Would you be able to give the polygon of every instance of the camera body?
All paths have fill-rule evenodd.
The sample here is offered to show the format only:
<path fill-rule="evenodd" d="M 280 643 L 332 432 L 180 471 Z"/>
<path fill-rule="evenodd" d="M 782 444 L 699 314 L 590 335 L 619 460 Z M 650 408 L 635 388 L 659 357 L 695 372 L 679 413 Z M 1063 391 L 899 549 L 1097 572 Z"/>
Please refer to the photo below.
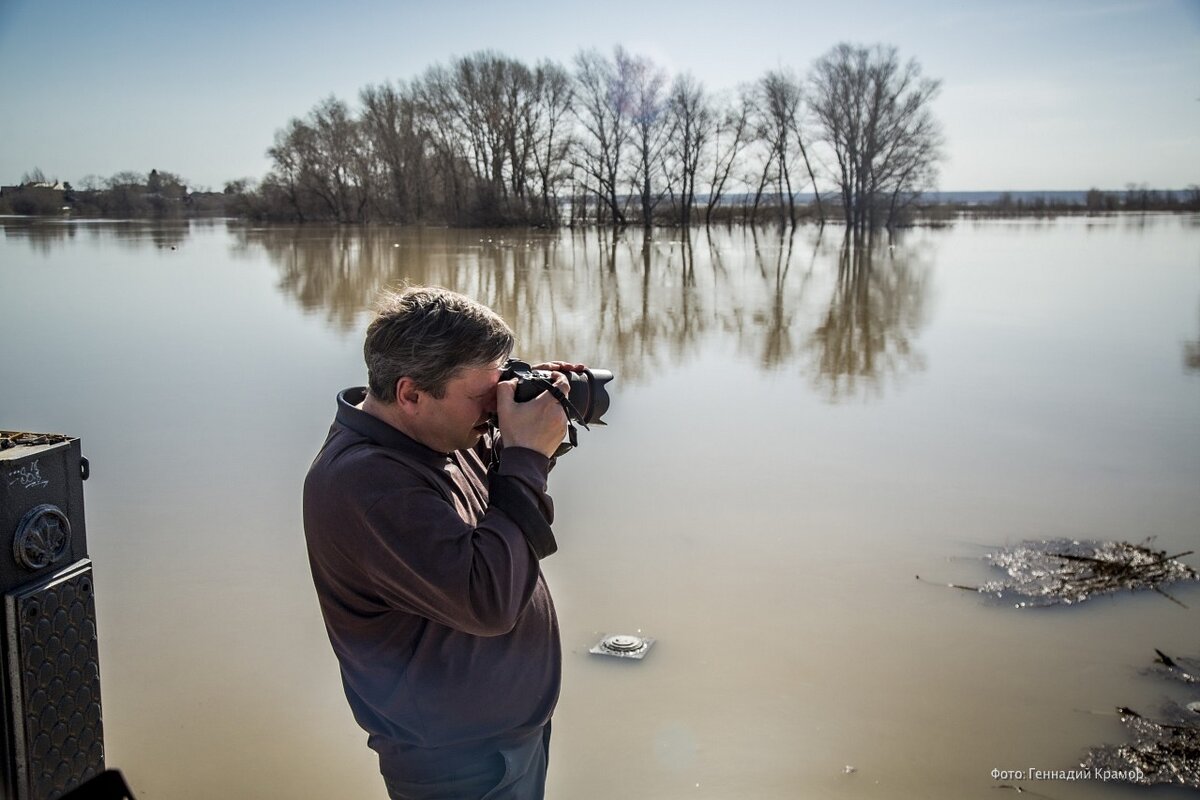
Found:
<path fill-rule="evenodd" d="M 571 372 L 565 373 L 569 383 L 569 389 L 565 397 L 564 408 L 569 416 L 585 426 L 593 424 L 604 425 L 602 418 L 609 408 L 609 396 L 605 385 L 614 378 L 611 371 L 602 369 L 589 369 L 579 373 Z M 513 398 L 518 402 L 525 402 L 538 396 L 554 385 L 552 372 L 533 369 L 528 363 L 511 357 L 502 367 L 501 380 L 517 379 L 517 385 Z"/>

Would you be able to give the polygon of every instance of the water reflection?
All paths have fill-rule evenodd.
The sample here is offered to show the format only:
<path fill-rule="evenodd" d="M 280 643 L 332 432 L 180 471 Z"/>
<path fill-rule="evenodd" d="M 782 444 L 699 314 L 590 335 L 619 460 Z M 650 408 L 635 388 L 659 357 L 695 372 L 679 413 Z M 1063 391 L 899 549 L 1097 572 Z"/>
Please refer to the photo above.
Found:
<path fill-rule="evenodd" d="M 1200 371 L 1200 335 L 1195 339 L 1184 343 L 1184 352 L 1183 359 L 1185 370 L 1190 371 Z"/>
<path fill-rule="evenodd" d="M 884 384 L 925 366 L 915 342 L 925 324 L 931 257 L 916 244 L 873 242 L 855 244 L 822 229 L 736 227 L 704 231 L 617 232 L 605 230 L 545 232 L 303 226 L 250 227 L 231 225 L 232 256 L 249 260 L 264 254 L 279 272 L 278 290 L 308 312 L 323 313 L 331 326 L 348 334 L 356 332 L 381 289 L 406 283 L 443 285 L 477 298 L 499 311 L 516 329 L 523 353 L 533 358 L 568 357 L 609 366 L 633 382 L 670 364 L 691 360 L 711 337 L 724 341 L 765 370 L 801 369 L 830 400 L 881 396 Z M 193 227 L 224 226 L 224 221 L 67 221 L 3 219 L 4 237 L 25 242 L 41 255 L 69 243 L 109 241 L 129 250 L 182 248 Z"/>
<path fill-rule="evenodd" d="M 188 221 L 184 220 L 76 220 L 64 218 L 10 217 L 0 220 L 0 227 L 6 239 L 25 242 L 33 252 L 46 256 L 57 247 L 70 243 L 86 243 L 113 242 L 132 251 L 148 246 L 162 248 L 177 248 L 182 245 L 194 227 L 224 225 L 223 221 L 215 220 Z"/>
<path fill-rule="evenodd" d="M 369 306 L 381 287 L 392 281 L 390 244 L 380 232 L 358 233 L 343 227 L 312 226 L 308 227 L 235 228 L 235 242 L 231 249 L 234 257 L 249 257 L 259 250 L 265 251 L 281 274 L 279 289 L 307 311 L 325 310 L 331 323 L 340 329 L 349 330 L 355 327 L 358 315 Z"/>
<path fill-rule="evenodd" d="M 105 584 L 99 592 L 107 749 L 142 794 L 191 800 L 216 796 L 378 798 L 377 770 L 346 707 L 299 540 L 298 487 L 330 417 L 330 391 L 353 380 L 366 310 L 380 287 L 408 280 L 449 284 L 496 306 L 517 325 L 525 354 L 571 354 L 620 371 L 615 423 L 555 471 L 566 547 L 547 563 L 568 648 L 550 795 L 570 798 L 718 796 L 726 786 L 757 798 L 861 796 L 864 780 L 881 796 L 946 798 L 987 793 L 994 767 L 1071 768 L 1086 747 L 1124 735 L 1115 719 L 1071 709 L 1155 706 L 1159 687 L 1130 677 L 1156 646 L 1195 642 L 1197 595 L 1186 610 L 1150 595 L 1052 616 L 1005 613 L 913 580 L 913 573 L 966 581 L 979 553 L 1003 541 L 1052 536 L 1138 540 L 1153 533 L 1173 553 L 1195 548 L 1200 444 L 1195 372 L 1180 372 L 1199 335 L 1195 221 L 1168 217 L 1146 235 L 1122 222 L 962 225 L 848 249 L 836 228 L 629 232 L 508 232 L 83 223 L 0 222 L 0 341 L 5 341 L 0 406 L 16 426 L 81 433 L 95 470 L 87 488 L 89 536 Z M 635 671 L 585 654 L 600 632 L 645 630 L 661 643 Z M 1045 792 L 1063 800 L 1093 796 L 1097 788 L 1061 783 Z M 1101 786 L 1115 799 L 1136 790 Z"/>
<path fill-rule="evenodd" d="M 837 281 L 825 316 L 808 341 L 815 383 L 834 401 L 859 393 L 880 395 L 887 379 L 901 379 L 907 374 L 925 368 L 924 356 L 916 349 L 915 340 L 926 322 L 925 308 L 929 290 L 929 271 L 913 253 L 882 241 L 856 242 L 846 238 L 838 256 Z"/>
<path fill-rule="evenodd" d="M 279 289 L 308 311 L 323 311 L 332 326 L 347 332 L 355 331 L 381 289 L 406 283 L 443 285 L 486 302 L 514 325 L 523 353 L 531 358 L 568 357 L 611 367 L 626 380 L 638 380 L 671 363 L 689 361 L 711 337 L 723 340 L 767 370 L 798 368 L 810 371 L 814 383 L 835 401 L 859 394 L 879 396 L 888 377 L 898 378 L 925 365 L 914 343 L 925 323 L 930 269 L 920 248 L 880 242 L 854 244 L 816 228 L 800 230 L 742 227 L 705 231 L 618 232 L 603 230 L 544 232 L 277 226 L 234 229 L 235 253 L 265 252 L 281 274 Z"/>

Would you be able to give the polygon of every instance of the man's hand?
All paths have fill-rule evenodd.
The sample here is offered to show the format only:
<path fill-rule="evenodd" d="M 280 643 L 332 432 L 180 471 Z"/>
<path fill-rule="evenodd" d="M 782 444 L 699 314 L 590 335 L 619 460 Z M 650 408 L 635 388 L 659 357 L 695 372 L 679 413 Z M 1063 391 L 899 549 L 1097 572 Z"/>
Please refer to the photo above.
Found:
<path fill-rule="evenodd" d="M 536 365 L 532 365 L 534 370 L 541 370 L 555 372 L 582 372 L 587 369 L 585 365 L 581 364 L 556 361 Z"/>
<path fill-rule="evenodd" d="M 518 403 L 513 400 L 517 379 L 499 382 L 496 390 L 497 412 L 501 437 L 506 447 L 523 447 L 537 451 L 551 458 L 567 433 L 567 419 L 562 405 L 547 391 L 526 402 Z M 564 395 L 570 390 L 567 378 L 559 371 L 554 371 L 553 383 Z M 548 365 L 542 365 L 537 369 L 546 369 Z"/>

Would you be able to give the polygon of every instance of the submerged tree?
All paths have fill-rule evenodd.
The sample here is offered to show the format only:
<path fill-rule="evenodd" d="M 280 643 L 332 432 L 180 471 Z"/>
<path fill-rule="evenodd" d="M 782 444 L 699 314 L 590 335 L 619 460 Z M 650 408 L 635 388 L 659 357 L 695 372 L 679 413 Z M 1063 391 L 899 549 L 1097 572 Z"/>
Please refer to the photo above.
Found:
<path fill-rule="evenodd" d="M 796 221 L 795 195 L 799 187 L 799 162 L 803 162 L 809 181 L 816 192 L 816 183 L 802 135 L 802 90 L 800 81 L 789 71 L 769 71 L 757 84 L 754 91 L 756 134 L 764 147 L 761 173 L 755 200 L 756 210 L 765 186 L 772 182 L 776 185 L 781 214 L 786 210 L 786 221 L 793 226 Z M 816 193 L 818 207 L 821 201 Z"/>
<path fill-rule="evenodd" d="M 312 217 L 330 218 L 339 222 L 365 222 L 369 219 L 368 198 L 372 195 L 374 174 L 369 161 L 363 158 L 360 124 L 344 102 L 331 96 L 320 102 L 305 119 L 293 119 L 284 130 L 277 132 L 274 146 L 267 151 L 275 166 L 263 184 L 285 197 L 295 217 L 300 221 Z"/>
<path fill-rule="evenodd" d="M 633 104 L 631 66 L 632 58 L 619 46 L 612 61 L 596 50 L 580 52 L 575 59 L 576 100 L 574 110 L 580 127 L 575 162 L 602 206 L 606 207 L 614 224 L 624 225 L 625 217 L 621 196 L 620 175 L 626 150 L 632 136 L 631 117 Z"/>
<path fill-rule="evenodd" d="M 537 101 L 528 123 L 531 127 L 533 167 L 537 176 L 537 190 L 540 198 L 543 221 L 548 224 L 556 224 L 559 220 L 559 189 L 570 176 L 567 167 L 573 140 L 568 117 L 572 107 L 574 91 L 570 76 L 564 68 L 545 59 L 535 68 L 534 79 Z"/>
<path fill-rule="evenodd" d="M 384 83 L 377 86 L 367 86 L 360 92 L 362 133 L 377 166 L 379 178 L 372 200 L 377 217 L 407 222 L 421 219 L 425 205 L 424 141 L 419 128 L 415 102 L 411 91 L 403 84 Z"/>
<path fill-rule="evenodd" d="M 686 227 L 691 223 L 692 212 L 696 199 L 696 182 L 702 156 L 707 148 L 715 126 L 714 114 L 703 85 L 690 74 L 677 76 L 666 100 L 671 121 L 667 152 L 669 164 L 669 183 L 678 186 L 679 206 L 679 222 Z"/>
<path fill-rule="evenodd" d="M 630 91 L 633 159 L 630 172 L 631 184 L 639 198 L 643 225 L 648 227 L 652 224 L 654 212 L 662 198 L 663 152 L 668 140 L 668 99 L 665 95 L 666 74 L 647 57 L 629 56 L 619 49 L 617 53 L 618 70 L 626 77 Z"/>
<path fill-rule="evenodd" d="M 616 46 L 610 53 L 582 50 L 567 69 L 549 60 L 531 66 L 489 50 L 438 63 L 410 80 L 364 87 L 356 109 L 331 96 L 278 132 L 269 153 L 273 168 L 256 190 L 236 193 L 239 206 L 255 217 L 345 221 L 440 222 L 462 225 L 558 224 L 569 206 L 572 221 L 589 218 L 619 227 L 630 221 L 694 223 L 696 205 L 703 203 L 707 224 L 724 197 L 744 187 L 754 199 L 754 213 L 764 199 L 786 224 L 798 221 L 797 194 L 811 185 L 818 219 L 825 220 L 818 168 L 824 160 L 840 188 L 847 222 L 854 231 L 894 221 L 918 189 L 931 182 L 941 141 L 927 106 L 938 84 L 921 78 L 916 64 L 900 65 L 893 49 L 841 46 L 819 61 L 807 83 L 787 68 L 774 69 L 735 95 L 715 95 L 689 74 L 673 76 L 652 60 Z"/>
<path fill-rule="evenodd" d="M 840 191 L 842 207 L 848 229 L 858 232 L 883 225 L 894 226 L 900 208 L 933 182 L 941 155 L 942 137 L 930 106 L 940 87 L 940 81 L 924 78 L 915 59 L 901 65 L 895 48 L 879 46 L 869 48 L 842 43 L 816 62 L 811 79 L 812 108 L 820 126 L 823 142 L 829 149 L 835 164 L 833 177 Z"/>
<path fill-rule="evenodd" d="M 752 97 L 748 91 L 740 91 L 733 100 L 721 105 L 714 115 L 710 164 L 709 193 L 705 209 L 705 225 L 711 224 L 713 212 L 724 196 L 728 183 L 752 136 L 750 123 L 753 109 Z"/>

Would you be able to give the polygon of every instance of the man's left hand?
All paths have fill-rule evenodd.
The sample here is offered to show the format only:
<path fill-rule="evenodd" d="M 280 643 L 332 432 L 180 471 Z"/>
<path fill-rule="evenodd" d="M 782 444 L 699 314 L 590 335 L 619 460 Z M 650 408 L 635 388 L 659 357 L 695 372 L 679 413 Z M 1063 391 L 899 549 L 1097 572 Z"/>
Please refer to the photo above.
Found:
<path fill-rule="evenodd" d="M 552 372 L 583 372 L 588 368 L 583 364 L 571 363 L 559 361 L 552 361 L 532 366 L 534 370 L 540 370 Z"/>

